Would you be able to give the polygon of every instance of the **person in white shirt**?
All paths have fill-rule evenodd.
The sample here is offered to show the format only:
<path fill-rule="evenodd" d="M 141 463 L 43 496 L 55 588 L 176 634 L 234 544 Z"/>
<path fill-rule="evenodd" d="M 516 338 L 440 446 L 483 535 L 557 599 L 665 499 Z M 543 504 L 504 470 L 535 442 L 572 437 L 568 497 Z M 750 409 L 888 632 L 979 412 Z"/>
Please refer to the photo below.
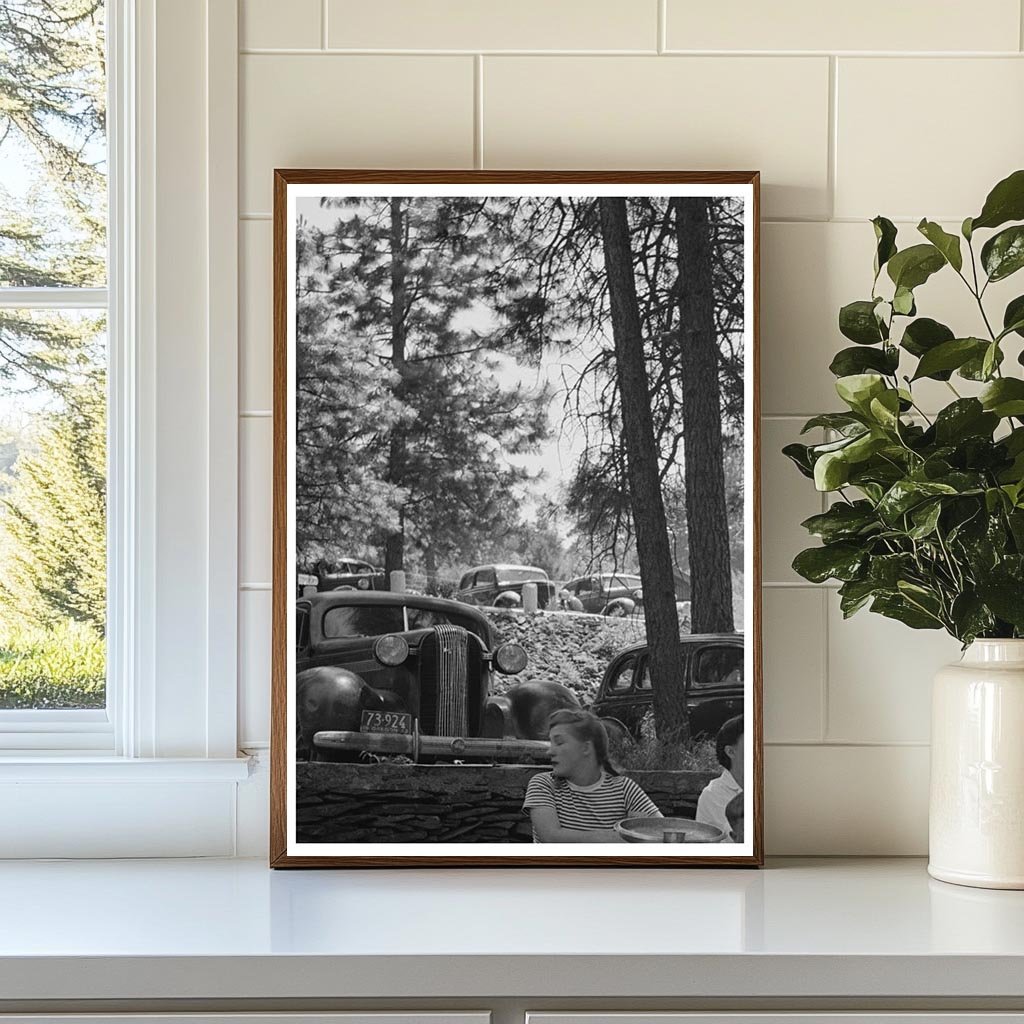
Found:
<path fill-rule="evenodd" d="M 726 807 L 741 792 L 744 775 L 744 727 L 743 716 L 739 715 L 725 722 L 716 734 L 716 750 L 718 761 L 723 767 L 722 773 L 705 787 L 697 801 L 696 821 L 722 829 L 724 837 L 723 842 L 730 842 L 733 830 L 726 813 Z"/>

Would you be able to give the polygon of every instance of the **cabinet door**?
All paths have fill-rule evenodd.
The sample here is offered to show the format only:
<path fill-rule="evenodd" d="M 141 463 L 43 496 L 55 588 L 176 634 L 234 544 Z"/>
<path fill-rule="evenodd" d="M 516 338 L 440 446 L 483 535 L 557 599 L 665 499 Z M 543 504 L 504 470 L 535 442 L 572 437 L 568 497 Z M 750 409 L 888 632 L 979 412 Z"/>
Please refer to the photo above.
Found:
<path fill-rule="evenodd" d="M 140 1014 L 134 1013 L 7 1015 L 0 1013 L 0 1024 L 490 1024 L 490 1012 L 437 1011 L 427 1012 L 378 1012 L 361 1011 L 330 1013 L 295 1013 L 279 1012 L 257 1013 L 217 1013 L 213 1012 Z"/>
<path fill-rule="evenodd" d="M 978 1013 L 961 1011 L 947 1012 L 938 1011 L 893 1013 L 881 1012 L 799 1012 L 790 1011 L 771 1013 L 723 1013 L 703 1012 L 695 1013 L 651 1012 L 647 1013 L 609 1012 L 605 1013 L 539 1012 L 528 1012 L 526 1024 L 1024 1024 L 1024 1013 L 1004 1013 L 998 1012 Z"/>

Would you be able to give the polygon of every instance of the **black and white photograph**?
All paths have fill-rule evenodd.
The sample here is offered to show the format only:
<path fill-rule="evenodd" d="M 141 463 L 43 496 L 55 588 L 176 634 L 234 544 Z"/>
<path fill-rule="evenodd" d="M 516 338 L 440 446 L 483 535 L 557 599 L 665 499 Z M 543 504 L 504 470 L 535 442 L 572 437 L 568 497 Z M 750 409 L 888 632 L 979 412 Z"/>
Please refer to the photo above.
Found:
<path fill-rule="evenodd" d="M 310 864 L 761 863 L 756 415 L 757 173 L 561 174 L 278 171 L 275 206 L 275 626 L 272 864 Z"/>

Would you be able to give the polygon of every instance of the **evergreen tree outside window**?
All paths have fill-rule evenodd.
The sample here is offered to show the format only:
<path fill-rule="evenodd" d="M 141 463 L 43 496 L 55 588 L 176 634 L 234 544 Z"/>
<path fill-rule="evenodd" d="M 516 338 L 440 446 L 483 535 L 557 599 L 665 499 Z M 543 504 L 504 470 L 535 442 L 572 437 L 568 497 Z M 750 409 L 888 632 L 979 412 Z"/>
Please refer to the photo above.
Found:
<path fill-rule="evenodd" d="M 102 0 L 0 0 L 0 714 L 106 708 L 106 697 L 107 229 L 107 98 L 105 6 Z"/>

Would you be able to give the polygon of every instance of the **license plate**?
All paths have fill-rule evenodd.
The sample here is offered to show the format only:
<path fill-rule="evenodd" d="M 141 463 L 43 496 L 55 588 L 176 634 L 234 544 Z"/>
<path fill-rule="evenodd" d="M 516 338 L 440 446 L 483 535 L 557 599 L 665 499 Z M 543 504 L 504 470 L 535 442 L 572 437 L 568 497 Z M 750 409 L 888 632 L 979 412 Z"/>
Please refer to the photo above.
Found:
<path fill-rule="evenodd" d="M 360 731 L 368 732 L 412 735 L 412 715 L 408 713 L 371 711 L 364 710 L 361 715 Z"/>

